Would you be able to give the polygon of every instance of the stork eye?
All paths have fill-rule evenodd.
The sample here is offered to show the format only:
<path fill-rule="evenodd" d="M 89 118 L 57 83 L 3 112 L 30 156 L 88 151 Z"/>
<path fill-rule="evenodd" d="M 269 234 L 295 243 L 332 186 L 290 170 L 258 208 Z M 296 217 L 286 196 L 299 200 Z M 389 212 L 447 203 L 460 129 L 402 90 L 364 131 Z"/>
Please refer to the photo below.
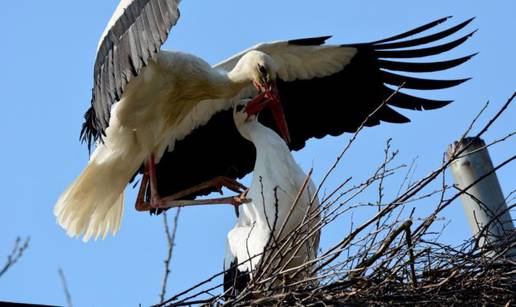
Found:
<path fill-rule="evenodd" d="M 236 107 L 236 111 L 239 112 L 243 110 L 244 106 L 245 105 L 239 105 L 237 106 Z"/>
<path fill-rule="evenodd" d="M 266 68 L 263 66 L 259 64 L 258 63 L 258 68 L 260 72 L 260 73 L 264 75 L 268 73 Z"/>

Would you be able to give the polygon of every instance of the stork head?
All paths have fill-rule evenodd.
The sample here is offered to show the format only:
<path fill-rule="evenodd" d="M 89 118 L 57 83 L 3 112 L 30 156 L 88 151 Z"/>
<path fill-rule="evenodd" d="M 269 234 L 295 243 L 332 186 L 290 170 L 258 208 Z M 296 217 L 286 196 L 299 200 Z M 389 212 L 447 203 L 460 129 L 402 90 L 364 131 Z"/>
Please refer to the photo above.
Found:
<path fill-rule="evenodd" d="M 286 120 L 276 84 L 278 67 L 272 57 L 263 52 L 256 50 L 251 50 L 244 55 L 239 61 L 234 70 L 241 75 L 245 75 L 248 81 L 252 82 L 257 91 L 257 95 L 252 101 L 248 102 L 245 111 L 249 116 L 258 114 L 263 109 L 268 106 L 271 110 L 281 135 L 288 144 L 290 141 L 290 137 Z"/>
<path fill-rule="evenodd" d="M 274 60 L 270 56 L 263 52 L 255 50 L 251 50 L 241 59 L 246 62 L 251 67 L 248 67 L 253 84 L 259 93 L 271 92 L 272 90 L 276 88 L 277 66 Z"/>
<path fill-rule="evenodd" d="M 271 101 L 266 99 L 262 102 L 258 103 L 256 102 L 256 98 L 252 99 L 243 99 L 236 103 L 233 110 L 233 115 L 235 124 L 240 133 L 247 139 L 250 139 L 249 132 L 249 128 L 253 126 L 258 124 L 257 118 L 260 111 L 266 107 L 270 107 Z M 284 116 L 280 117 L 281 118 L 274 117 L 280 134 L 287 144 L 290 142 L 290 137 L 287 124 Z"/>
<path fill-rule="evenodd" d="M 247 105 L 253 100 L 250 98 L 240 99 L 237 103 L 236 102 L 233 108 L 233 118 L 236 126 L 239 127 L 256 121 L 257 119 L 258 114 L 247 114 L 246 109 Z"/>

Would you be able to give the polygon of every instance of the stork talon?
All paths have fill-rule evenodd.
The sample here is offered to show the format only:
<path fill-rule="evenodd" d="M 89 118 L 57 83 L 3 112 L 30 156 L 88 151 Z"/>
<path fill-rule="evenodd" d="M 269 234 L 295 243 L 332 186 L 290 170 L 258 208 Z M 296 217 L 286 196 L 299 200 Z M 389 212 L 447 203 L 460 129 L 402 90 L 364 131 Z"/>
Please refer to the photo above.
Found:
<path fill-rule="evenodd" d="M 241 194 L 241 197 L 245 197 L 243 198 L 247 197 L 248 191 L 249 193 L 249 188 L 244 189 L 246 190 Z"/>
<path fill-rule="evenodd" d="M 240 214 L 239 213 L 239 206 L 237 205 L 233 205 L 233 209 L 234 207 L 236 217 L 239 218 Z"/>
<path fill-rule="evenodd" d="M 230 177 L 220 176 L 206 182 L 164 198 L 159 195 L 155 176 L 154 163 L 154 156 L 151 154 L 145 168 L 135 206 L 137 211 L 152 211 L 156 209 L 166 209 L 176 207 L 180 207 L 198 204 L 229 204 L 235 206 L 237 211 L 239 205 L 251 201 L 245 198 L 247 191 L 247 187 Z M 240 194 L 236 196 L 217 199 L 189 200 L 181 200 L 181 198 L 190 195 L 195 192 L 213 188 L 221 194 L 223 194 L 222 187 L 225 187 L 234 192 Z M 150 199 L 146 199 L 147 188 L 150 183 Z"/>
<path fill-rule="evenodd" d="M 221 176 L 213 179 L 214 186 L 217 192 L 219 192 L 223 196 L 222 187 L 225 187 L 232 191 L 236 193 L 241 193 L 247 189 L 247 187 L 246 186 L 231 178 L 223 176 Z"/>
<path fill-rule="evenodd" d="M 161 203 L 161 199 L 157 199 L 154 197 L 152 197 L 150 201 L 150 207 L 154 209 L 156 209 L 160 208 Z"/>
<path fill-rule="evenodd" d="M 231 204 L 236 207 L 240 206 L 240 205 L 249 203 L 253 200 L 249 199 L 239 196 L 233 196 L 231 200 Z"/>

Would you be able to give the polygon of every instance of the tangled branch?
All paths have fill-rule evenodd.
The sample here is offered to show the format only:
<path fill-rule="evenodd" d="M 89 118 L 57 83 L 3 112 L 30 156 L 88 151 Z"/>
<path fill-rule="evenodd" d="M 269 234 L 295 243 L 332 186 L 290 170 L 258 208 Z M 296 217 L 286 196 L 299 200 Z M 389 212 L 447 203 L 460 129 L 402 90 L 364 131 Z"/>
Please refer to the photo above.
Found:
<path fill-rule="evenodd" d="M 0 278 L 11 268 L 12 268 L 23 255 L 26 249 L 28 248 L 30 240 L 30 237 L 27 237 L 22 244 L 22 239 L 19 237 L 17 237 L 11 253 L 8 255 L 6 263 L 0 271 Z"/>
<path fill-rule="evenodd" d="M 261 305 L 286 305 L 313 306 L 336 305 L 411 305 L 422 304 L 445 305 L 510 305 L 516 296 L 516 261 L 507 254 L 516 247 L 516 233 L 507 233 L 503 242 L 478 248 L 477 238 L 472 238 L 457 246 L 438 242 L 445 226 L 439 214 L 484 177 L 459 191 L 446 182 L 445 171 L 455 161 L 463 155 L 468 145 L 451 152 L 438 168 L 418 180 L 408 180 L 413 174 L 414 166 L 410 166 L 397 193 L 389 200 L 385 187 L 390 178 L 407 166 L 394 164 L 398 151 L 393 151 L 388 140 L 383 161 L 366 180 L 353 184 L 351 178 L 345 179 L 327 195 L 321 197 L 320 214 L 308 212 L 301 224 L 282 239 L 271 240 L 251 281 L 244 291 L 233 297 L 210 293 L 223 286 L 213 282 L 225 272 L 217 274 L 163 302 L 162 306 L 181 306 L 197 304 L 238 306 Z M 353 219 L 355 210 L 367 210 L 373 214 L 363 221 L 353 222 L 350 231 L 319 254 L 318 258 L 297 267 L 287 269 L 285 265 L 289 260 L 286 255 L 293 255 L 321 230 L 323 231 L 339 220 Z M 476 138 L 480 138 L 509 107 L 515 97 L 515 92 L 491 119 L 479 128 Z M 329 176 L 334 173 L 344 154 L 356 138 L 355 134 L 325 176 L 317 190 L 318 194 Z M 359 197 L 365 192 L 376 188 L 378 200 L 362 202 Z M 513 130 L 486 145 L 487 147 L 502 143 L 516 134 Z M 472 122 L 461 137 L 462 142 L 478 124 L 478 120 L 485 107 Z M 418 216 L 417 205 L 423 203 L 426 208 L 434 208 L 429 214 Z M 510 164 L 516 159 L 514 154 L 493 169 L 498 170 Z M 296 276 L 305 276 L 300 281 Z M 514 204 L 509 204 L 509 208 L 514 208 Z"/>
<path fill-rule="evenodd" d="M 166 257 L 164 261 L 164 273 L 163 277 L 161 290 L 160 295 L 160 303 L 164 302 L 166 294 L 168 281 L 170 273 L 170 264 L 174 249 L 175 245 L 175 240 L 178 222 L 181 209 L 179 206 L 176 211 L 173 221 L 172 231 L 170 231 L 169 223 L 167 217 L 167 212 L 163 212 L 163 216 L 164 230 L 166 236 L 167 242 L 167 253 Z"/>

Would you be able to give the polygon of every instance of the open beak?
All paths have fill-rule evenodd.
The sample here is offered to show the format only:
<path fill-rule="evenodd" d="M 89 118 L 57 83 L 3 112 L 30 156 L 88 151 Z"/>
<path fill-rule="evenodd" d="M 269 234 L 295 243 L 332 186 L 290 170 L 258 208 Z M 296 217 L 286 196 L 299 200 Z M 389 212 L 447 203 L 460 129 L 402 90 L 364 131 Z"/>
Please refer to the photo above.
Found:
<path fill-rule="evenodd" d="M 250 115 L 255 115 L 262 111 L 266 107 L 270 108 L 271 111 L 280 134 L 287 144 L 290 144 L 291 140 L 289 131 L 284 112 L 275 82 L 268 82 L 263 84 L 255 84 L 256 87 L 261 93 L 250 102 L 246 107 L 245 112 Z"/>

